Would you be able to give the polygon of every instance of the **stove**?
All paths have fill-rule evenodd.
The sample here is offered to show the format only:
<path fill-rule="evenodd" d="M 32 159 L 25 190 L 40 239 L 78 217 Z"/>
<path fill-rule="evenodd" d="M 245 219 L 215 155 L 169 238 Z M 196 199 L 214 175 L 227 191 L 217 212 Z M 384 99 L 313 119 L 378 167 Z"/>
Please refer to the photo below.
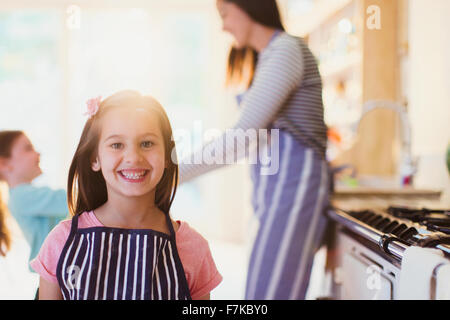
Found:
<path fill-rule="evenodd" d="M 392 206 L 385 209 L 345 210 L 337 208 L 331 208 L 328 212 L 329 217 L 336 223 L 336 234 L 334 238 L 334 248 L 336 259 L 336 266 L 333 278 L 332 297 L 338 299 L 396 299 L 403 252 L 410 246 L 416 246 L 441 250 L 450 262 L 450 210 Z"/>
<path fill-rule="evenodd" d="M 389 207 L 387 211 L 389 213 L 393 216 L 397 218 L 405 219 L 419 224 L 421 228 L 425 227 L 427 229 L 431 232 L 440 232 L 450 236 L 450 210 L 431 210 L 426 208 L 418 209 L 414 209 L 403 207 Z"/>

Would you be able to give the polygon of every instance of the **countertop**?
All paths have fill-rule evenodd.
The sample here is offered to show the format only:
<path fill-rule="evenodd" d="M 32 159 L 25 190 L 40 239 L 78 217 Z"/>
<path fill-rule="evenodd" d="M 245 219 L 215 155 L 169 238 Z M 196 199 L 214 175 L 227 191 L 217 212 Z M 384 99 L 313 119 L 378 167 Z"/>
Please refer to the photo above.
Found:
<path fill-rule="evenodd" d="M 333 206 L 343 209 L 354 210 L 358 209 L 379 208 L 386 208 L 390 206 L 426 207 L 434 209 L 448 209 L 450 205 L 441 201 L 441 190 L 418 189 L 409 187 L 405 188 L 384 188 L 362 187 L 337 187 L 331 198 L 331 202 Z"/>
<path fill-rule="evenodd" d="M 337 187 L 334 193 L 335 196 L 410 196 L 417 197 L 415 196 L 426 197 L 441 197 L 441 191 L 437 190 L 416 189 L 411 187 L 397 188 L 385 188 L 363 187 Z"/>

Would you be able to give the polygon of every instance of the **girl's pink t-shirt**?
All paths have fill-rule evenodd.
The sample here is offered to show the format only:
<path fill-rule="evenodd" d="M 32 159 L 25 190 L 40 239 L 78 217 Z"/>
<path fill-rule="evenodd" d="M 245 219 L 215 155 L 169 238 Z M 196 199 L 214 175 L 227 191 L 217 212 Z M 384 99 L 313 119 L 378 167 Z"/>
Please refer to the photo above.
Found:
<path fill-rule="evenodd" d="M 207 240 L 185 222 L 176 221 L 180 224 L 176 234 L 176 243 L 181 262 L 182 262 L 192 299 L 198 299 L 207 294 L 217 287 L 222 280 L 222 277 L 217 269 L 211 254 Z M 71 219 L 61 222 L 50 232 L 42 246 L 37 257 L 30 262 L 31 267 L 42 277 L 46 280 L 53 283 L 58 283 L 56 275 L 56 271 L 59 258 L 70 232 L 71 226 Z M 78 228 L 86 228 L 103 226 L 101 222 L 97 219 L 93 211 L 84 213 L 79 217 Z"/>

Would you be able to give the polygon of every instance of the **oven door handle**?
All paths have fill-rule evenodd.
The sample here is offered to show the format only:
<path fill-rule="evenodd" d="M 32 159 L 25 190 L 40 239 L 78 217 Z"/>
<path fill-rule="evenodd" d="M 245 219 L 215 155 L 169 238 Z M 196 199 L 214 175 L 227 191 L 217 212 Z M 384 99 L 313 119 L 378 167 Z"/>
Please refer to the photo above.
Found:
<path fill-rule="evenodd" d="M 430 281 L 430 300 L 436 300 L 437 292 L 437 273 L 439 268 L 445 265 L 445 263 L 441 263 L 434 267 Z"/>
<path fill-rule="evenodd" d="M 380 246 L 386 253 L 391 255 L 395 258 L 400 262 L 403 258 L 403 254 L 405 250 L 409 247 L 409 245 L 393 235 L 389 234 L 384 234 L 370 226 L 364 224 L 342 210 L 334 208 L 331 208 L 328 212 L 328 216 L 333 220 L 341 224 L 353 232 L 374 243 Z"/>

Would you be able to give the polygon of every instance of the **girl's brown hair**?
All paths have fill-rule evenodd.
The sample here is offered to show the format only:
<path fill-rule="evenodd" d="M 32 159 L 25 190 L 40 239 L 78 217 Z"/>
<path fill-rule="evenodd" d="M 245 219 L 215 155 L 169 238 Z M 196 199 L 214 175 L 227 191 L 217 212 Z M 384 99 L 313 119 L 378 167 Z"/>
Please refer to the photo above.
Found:
<path fill-rule="evenodd" d="M 17 138 L 18 138 L 25 133 L 24 132 L 15 130 L 16 131 L 0 131 L 0 158 L 4 158 L 7 159 L 11 157 L 11 152 L 13 145 Z M 2 177 L 0 172 L 0 181 L 4 180 L 4 177 Z"/>
<path fill-rule="evenodd" d="M 105 113 L 114 108 L 128 108 L 145 107 L 155 114 L 159 121 L 165 147 L 165 158 L 167 166 L 160 181 L 156 186 L 155 203 L 160 210 L 168 215 L 175 195 L 178 183 L 178 168 L 176 156 L 175 144 L 172 138 L 172 129 L 166 113 L 160 103 L 150 96 L 143 96 L 137 92 L 128 90 L 119 92 L 109 97 L 101 102 L 98 112 L 86 122 L 69 170 L 68 183 L 68 202 L 69 210 L 72 215 L 79 214 L 86 211 L 90 211 L 95 209 L 107 202 L 107 187 L 101 171 L 97 172 L 92 170 L 92 163 L 96 157 L 101 133 L 101 119 Z M 173 161 L 168 161 L 170 156 Z"/>
<path fill-rule="evenodd" d="M 247 88 L 251 85 L 258 60 L 258 52 L 250 47 L 246 47 L 240 49 L 232 47 L 229 54 L 228 63 L 226 84 L 229 86 L 244 84 Z M 222 0 L 236 5 L 244 11 L 255 21 L 265 26 L 281 30 L 285 30 L 282 24 L 280 14 L 276 0 Z"/>
<path fill-rule="evenodd" d="M 7 216 L 9 213 L 7 210 L 6 204 L 3 201 L 1 193 L 0 194 L 0 256 L 6 256 L 6 254 L 9 250 L 11 245 L 11 239 L 10 232 L 7 226 Z"/>

